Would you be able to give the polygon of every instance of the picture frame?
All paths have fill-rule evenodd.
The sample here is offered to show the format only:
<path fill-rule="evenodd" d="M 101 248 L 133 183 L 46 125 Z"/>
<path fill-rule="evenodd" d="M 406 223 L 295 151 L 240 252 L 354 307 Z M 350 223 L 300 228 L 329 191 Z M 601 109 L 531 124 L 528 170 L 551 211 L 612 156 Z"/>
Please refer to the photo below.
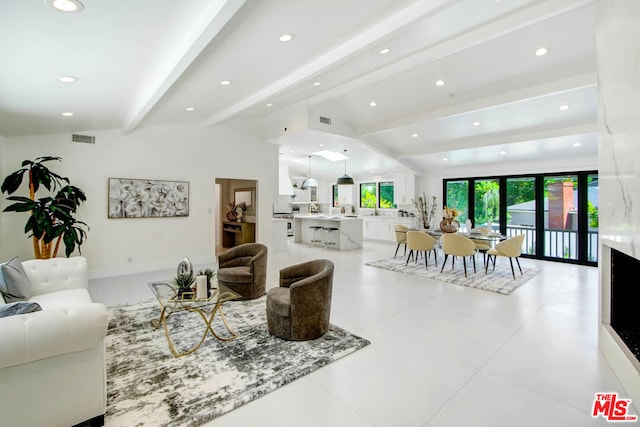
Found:
<path fill-rule="evenodd" d="M 150 179 L 119 178 L 108 178 L 108 218 L 118 219 L 125 218 L 152 218 L 185 217 L 189 216 L 189 182 L 185 181 L 156 180 Z"/>

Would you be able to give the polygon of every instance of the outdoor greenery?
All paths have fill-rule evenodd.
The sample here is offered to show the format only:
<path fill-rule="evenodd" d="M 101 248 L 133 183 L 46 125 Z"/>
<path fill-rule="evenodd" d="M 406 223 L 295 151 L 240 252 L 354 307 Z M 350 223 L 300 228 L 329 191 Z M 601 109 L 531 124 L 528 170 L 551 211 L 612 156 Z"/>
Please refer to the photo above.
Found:
<path fill-rule="evenodd" d="M 61 176 L 49 170 L 43 163 L 54 161 L 62 161 L 60 157 L 45 156 L 36 158 L 34 161 L 26 160 L 22 162 L 22 168 L 12 173 L 5 178 L 1 187 L 2 193 L 13 194 L 20 188 L 26 175 L 29 188 L 29 197 L 17 196 L 11 196 L 6 199 L 15 202 L 5 208 L 4 212 L 31 212 L 24 229 L 33 242 L 34 254 L 36 259 L 45 259 L 57 256 L 61 241 L 64 243 L 67 258 L 84 243 L 89 226 L 85 223 L 76 219 L 75 215 L 79 206 L 86 201 L 86 196 L 82 190 L 70 184 L 69 179 Z M 49 195 L 36 199 L 36 193 L 43 188 L 48 191 Z M 57 190 L 54 196 L 50 195 Z"/>
<path fill-rule="evenodd" d="M 377 200 L 376 197 L 376 187 L 375 183 L 360 183 L 360 208 L 375 208 Z"/>

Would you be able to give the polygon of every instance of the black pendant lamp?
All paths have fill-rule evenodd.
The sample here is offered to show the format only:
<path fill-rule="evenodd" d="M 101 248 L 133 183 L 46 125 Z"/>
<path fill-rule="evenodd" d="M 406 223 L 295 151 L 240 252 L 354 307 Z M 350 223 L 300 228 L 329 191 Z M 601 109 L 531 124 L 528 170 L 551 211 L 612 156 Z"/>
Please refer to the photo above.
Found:
<path fill-rule="evenodd" d="M 309 174 L 308 178 L 304 180 L 302 184 L 301 189 L 304 190 L 308 188 L 317 187 L 318 185 L 317 181 L 311 177 L 311 156 L 307 156 L 309 157 Z"/>
<path fill-rule="evenodd" d="M 344 175 L 339 177 L 337 180 L 337 185 L 353 185 L 354 181 L 352 177 L 348 176 L 346 172 L 346 162 L 347 158 L 346 154 L 348 150 L 344 149 L 345 157 L 344 161 L 345 165 L 345 171 Z"/>

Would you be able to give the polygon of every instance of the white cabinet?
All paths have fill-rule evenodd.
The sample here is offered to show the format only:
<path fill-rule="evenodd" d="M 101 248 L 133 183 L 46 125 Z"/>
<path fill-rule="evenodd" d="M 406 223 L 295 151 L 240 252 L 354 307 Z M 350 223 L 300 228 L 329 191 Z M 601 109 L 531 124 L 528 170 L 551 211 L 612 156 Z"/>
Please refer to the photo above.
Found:
<path fill-rule="evenodd" d="M 401 224 L 411 228 L 413 227 L 415 222 L 413 218 L 389 217 L 363 217 L 363 238 L 366 240 L 371 240 L 387 242 L 395 242 L 395 224 Z"/>
<path fill-rule="evenodd" d="M 394 203 L 397 205 L 403 205 L 412 204 L 411 200 L 415 199 L 416 177 L 414 173 L 410 171 L 405 171 L 401 172 L 394 173 Z"/>

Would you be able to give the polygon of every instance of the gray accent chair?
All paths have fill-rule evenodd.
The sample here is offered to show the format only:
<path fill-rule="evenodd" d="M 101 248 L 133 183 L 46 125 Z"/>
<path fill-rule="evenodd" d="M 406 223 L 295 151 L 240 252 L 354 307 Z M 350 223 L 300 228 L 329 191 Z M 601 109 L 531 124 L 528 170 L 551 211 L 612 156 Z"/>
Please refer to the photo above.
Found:
<path fill-rule="evenodd" d="M 242 299 L 254 299 L 264 295 L 266 290 L 267 260 L 268 249 L 265 245 L 258 243 L 245 243 L 229 249 L 218 256 L 218 267 L 217 276 L 218 284 L 224 286 L 233 291 L 241 295 Z"/>
<path fill-rule="evenodd" d="M 267 320 L 269 332 L 274 335 L 287 340 L 312 340 L 320 337 L 328 331 L 330 324 L 330 318 L 334 265 L 330 260 L 318 259 L 287 267 L 281 270 L 279 287 L 270 289 L 267 295 L 266 308 Z"/>

